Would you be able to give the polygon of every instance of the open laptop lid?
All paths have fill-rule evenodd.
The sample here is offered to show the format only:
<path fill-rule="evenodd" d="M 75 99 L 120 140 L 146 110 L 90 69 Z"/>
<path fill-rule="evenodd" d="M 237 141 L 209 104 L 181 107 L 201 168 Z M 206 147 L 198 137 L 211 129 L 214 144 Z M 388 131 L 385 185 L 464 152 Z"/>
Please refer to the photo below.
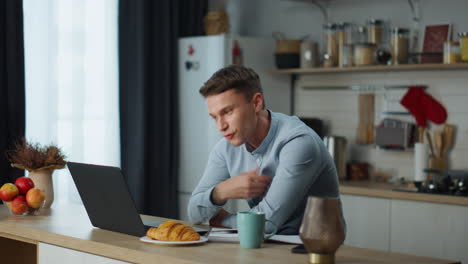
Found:
<path fill-rule="evenodd" d="M 68 167 L 87 212 L 90 220 L 93 226 L 108 230 L 114 231 L 136 236 L 143 236 L 146 231 L 145 227 L 136 208 L 120 168 L 114 167 L 86 164 L 71 162 L 67 162 Z"/>

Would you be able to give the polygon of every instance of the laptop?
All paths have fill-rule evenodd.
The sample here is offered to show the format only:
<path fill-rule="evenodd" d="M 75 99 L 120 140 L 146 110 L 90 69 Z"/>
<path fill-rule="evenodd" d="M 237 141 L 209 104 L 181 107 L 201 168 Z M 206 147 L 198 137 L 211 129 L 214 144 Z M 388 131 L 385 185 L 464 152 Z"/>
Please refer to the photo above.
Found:
<path fill-rule="evenodd" d="M 147 231 L 150 227 L 156 227 L 163 222 L 159 221 L 142 221 L 129 191 L 121 169 L 117 167 L 104 166 L 72 162 L 67 162 L 67 165 L 91 222 L 94 227 L 141 237 L 145 235 Z M 196 231 L 202 234 L 209 230 L 199 228 L 195 228 Z"/>

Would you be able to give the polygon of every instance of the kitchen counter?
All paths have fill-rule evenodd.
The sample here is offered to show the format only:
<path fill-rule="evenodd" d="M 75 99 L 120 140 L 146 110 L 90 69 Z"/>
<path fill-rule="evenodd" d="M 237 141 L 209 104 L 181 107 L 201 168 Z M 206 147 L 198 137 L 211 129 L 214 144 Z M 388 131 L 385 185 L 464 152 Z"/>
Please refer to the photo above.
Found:
<path fill-rule="evenodd" d="M 52 209 L 43 210 L 42 215 L 25 217 L 11 216 L 4 205 L 0 205 L 0 256 L 2 256 L 2 262 L 10 256 L 14 261 L 9 263 L 20 263 L 14 259 L 15 251 L 28 250 L 33 254 L 42 255 L 39 244 L 45 243 L 80 252 L 132 263 L 217 263 L 222 262 L 226 264 L 233 263 L 306 263 L 308 258 L 306 254 L 293 254 L 289 252 L 294 245 L 275 243 L 265 243 L 261 249 L 241 249 L 238 243 L 217 243 L 209 242 L 198 246 L 170 247 L 144 243 L 136 237 L 100 229 L 93 228 L 83 207 L 79 205 L 60 205 L 54 204 Z M 453 261 L 386 252 L 347 246 L 343 246 L 338 250 L 335 263 L 458 263 Z M 37 263 L 37 256 L 33 256 L 21 263 Z M 161 220 L 165 219 L 155 217 L 143 216 L 143 218 Z"/>
<path fill-rule="evenodd" d="M 447 204 L 468 206 L 468 197 L 434 194 L 411 192 L 395 191 L 394 188 L 404 188 L 404 186 L 390 183 L 379 183 L 367 181 L 344 181 L 340 183 L 340 193 L 381 198 L 393 199 L 408 200 Z"/>

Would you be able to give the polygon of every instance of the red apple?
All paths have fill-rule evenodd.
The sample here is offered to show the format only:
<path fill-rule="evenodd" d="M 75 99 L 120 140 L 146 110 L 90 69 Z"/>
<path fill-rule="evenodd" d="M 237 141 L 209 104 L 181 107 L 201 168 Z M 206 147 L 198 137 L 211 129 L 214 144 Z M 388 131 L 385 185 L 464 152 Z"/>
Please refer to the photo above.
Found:
<path fill-rule="evenodd" d="M 34 189 L 34 188 L 28 191 L 26 195 L 26 200 L 29 207 L 36 209 L 40 207 L 44 201 L 45 199 L 45 193 L 42 191 L 38 189 Z"/>
<path fill-rule="evenodd" d="M 26 213 L 29 209 L 25 196 L 21 195 L 19 195 L 12 201 L 11 206 L 11 210 L 13 214 L 20 215 Z"/>
<path fill-rule="evenodd" d="M 15 185 L 18 187 L 20 195 L 21 194 L 26 195 L 26 194 L 30 189 L 34 188 L 34 184 L 30 177 L 23 177 L 16 178 Z"/>
<path fill-rule="evenodd" d="M 0 189 L 0 199 L 4 201 L 10 201 L 12 200 L 18 195 L 19 191 L 17 187 L 14 184 L 10 183 L 5 183 Z"/>

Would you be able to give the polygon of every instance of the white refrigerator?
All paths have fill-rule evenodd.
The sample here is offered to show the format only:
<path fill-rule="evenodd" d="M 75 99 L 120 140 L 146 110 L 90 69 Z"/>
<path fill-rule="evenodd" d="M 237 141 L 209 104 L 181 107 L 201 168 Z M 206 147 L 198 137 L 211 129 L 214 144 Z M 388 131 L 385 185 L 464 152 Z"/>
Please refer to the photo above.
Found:
<path fill-rule="evenodd" d="M 178 43 L 179 47 L 178 70 L 179 82 L 178 86 L 179 110 L 179 182 L 178 187 L 180 218 L 187 221 L 187 207 L 190 196 L 195 187 L 202 176 L 211 149 L 222 136 L 217 130 L 214 122 L 209 115 L 204 98 L 198 92 L 203 83 L 210 78 L 212 74 L 221 68 L 233 63 L 233 54 L 241 54 L 243 65 L 252 68 L 259 74 L 264 93 L 267 108 L 277 112 L 290 113 L 290 92 L 288 76 L 271 73 L 271 69 L 275 69 L 274 58 L 275 40 L 268 38 L 259 38 L 224 35 L 219 35 L 181 38 Z M 227 210 L 232 212 L 249 209 L 247 205 L 243 200 L 229 203 L 225 206 Z"/>

